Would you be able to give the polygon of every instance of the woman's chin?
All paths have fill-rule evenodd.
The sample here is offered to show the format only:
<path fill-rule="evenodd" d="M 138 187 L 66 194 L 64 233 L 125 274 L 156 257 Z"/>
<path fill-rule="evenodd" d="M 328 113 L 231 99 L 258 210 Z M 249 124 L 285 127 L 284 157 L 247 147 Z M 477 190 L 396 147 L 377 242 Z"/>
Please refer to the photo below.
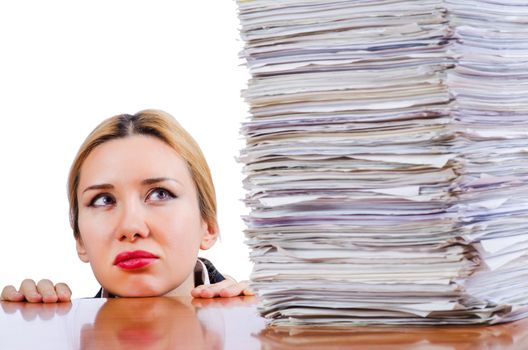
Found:
<path fill-rule="evenodd" d="M 148 297 L 171 296 L 191 296 L 191 291 L 194 287 L 194 283 L 192 274 L 187 280 L 175 280 L 167 281 L 156 276 L 141 274 L 143 275 L 135 275 L 122 277 L 109 280 L 102 281 L 101 285 L 112 295 L 120 297 Z"/>
<path fill-rule="evenodd" d="M 151 287 L 142 287 L 135 286 L 130 288 L 121 288 L 117 289 L 115 293 L 110 293 L 119 297 L 139 298 L 142 297 L 156 297 L 164 295 L 165 293 L 159 289 Z"/>

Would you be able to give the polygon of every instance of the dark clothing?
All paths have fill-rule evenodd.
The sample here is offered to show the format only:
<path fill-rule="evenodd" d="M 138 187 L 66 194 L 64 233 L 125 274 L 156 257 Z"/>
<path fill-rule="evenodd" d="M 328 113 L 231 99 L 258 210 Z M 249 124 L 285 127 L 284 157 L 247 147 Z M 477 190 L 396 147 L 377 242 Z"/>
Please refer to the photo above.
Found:
<path fill-rule="evenodd" d="M 226 279 L 225 278 L 214 266 L 208 259 L 203 258 L 199 257 L 198 259 L 205 265 L 209 279 L 209 284 L 214 284 L 222 281 Z M 195 270 L 195 287 L 201 285 L 203 285 L 205 282 L 202 277 L 202 274 L 199 273 L 200 271 Z"/>
<path fill-rule="evenodd" d="M 209 284 L 217 283 L 226 279 L 214 266 L 208 259 L 203 258 L 199 257 L 198 259 L 201 261 L 206 268 L 207 274 L 209 280 Z M 194 271 L 194 277 L 195 287 L 204 284 L 208 281 L 204 281 L 202 267 L 198 262 Z M 115 296 L 105 291 L 101 288 L 94 298 L 114 298 Z"/>

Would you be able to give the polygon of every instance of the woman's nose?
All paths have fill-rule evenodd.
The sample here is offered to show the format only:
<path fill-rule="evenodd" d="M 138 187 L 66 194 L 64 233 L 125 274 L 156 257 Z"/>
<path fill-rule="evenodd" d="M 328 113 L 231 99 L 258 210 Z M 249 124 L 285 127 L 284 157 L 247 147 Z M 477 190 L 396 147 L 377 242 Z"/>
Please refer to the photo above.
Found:
<path fill-rule="evenodd" d="M 116 238 L 121 241 L 127 240 L 132 242 L 139 238 L 146 238 L 149 234 L 149 229 L 146 220 L 146 214 L 141 203 L 132 202 L 124 203 L 123 202 L 119 209 L 119 221 L 116 230 Z"/>

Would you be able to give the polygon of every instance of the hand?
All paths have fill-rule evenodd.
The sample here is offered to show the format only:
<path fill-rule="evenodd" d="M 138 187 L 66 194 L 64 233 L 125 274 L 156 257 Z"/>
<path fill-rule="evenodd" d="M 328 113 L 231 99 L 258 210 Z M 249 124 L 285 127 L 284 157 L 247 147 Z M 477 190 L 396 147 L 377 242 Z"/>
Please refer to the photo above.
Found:
<path fill-rule="evenodd" d="M 249 287 L 247 281 L 237 282 L 229 277 L 224 280 L 220 282 L 214 284 L 206 285 L 201 285 L 196 287 L 191 291 L 191 295 L 195 298 L 204 298 L 225 297 L 223 298 L 245 295 L 247 296 L 254 295 L 254 293 Z"/>
<path fill-rule="evenodd" d="M 17 302 L 46 303 L 67 302 L 71 300 L 71 291 L 67 284 L 62 283 L 58 283 L 55 285 L 49 280 L 45 279 L 41 280 L 36 284 L 32 279 L 26 279 L 22 282 L 18 292 L 11 284 L 3 288 L 1 295 L 1 300 Z"/>

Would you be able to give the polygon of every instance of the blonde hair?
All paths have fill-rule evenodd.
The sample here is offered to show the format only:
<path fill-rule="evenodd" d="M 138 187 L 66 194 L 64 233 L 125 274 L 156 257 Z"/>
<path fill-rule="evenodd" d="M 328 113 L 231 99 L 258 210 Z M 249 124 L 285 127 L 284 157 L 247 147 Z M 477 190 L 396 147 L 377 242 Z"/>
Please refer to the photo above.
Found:
<path fill-rule="evenodd" d="M 68 179 L 68 195 L 70 210 L 70 222 L 75 238 L 79 238 L 78 213 L 79 207 L 77 193 L 82 165 L 91 152 L 98 146 L 108 141 L 135 135 L 145 135 L 158 138 L 174 149 L 186 162 L 197 189 L 200 212 L 202 219 L 207 222 L 211 231 L 218 232 L 216 198 L 211 173 L 204 156 L 199 146 L 189 133 L 168 113 L 158 110 L 144 110 L 133 115 L 125 114 L 115 116 L 105 120 L 92 131 L 81 146 L 71 166 Z"/>

